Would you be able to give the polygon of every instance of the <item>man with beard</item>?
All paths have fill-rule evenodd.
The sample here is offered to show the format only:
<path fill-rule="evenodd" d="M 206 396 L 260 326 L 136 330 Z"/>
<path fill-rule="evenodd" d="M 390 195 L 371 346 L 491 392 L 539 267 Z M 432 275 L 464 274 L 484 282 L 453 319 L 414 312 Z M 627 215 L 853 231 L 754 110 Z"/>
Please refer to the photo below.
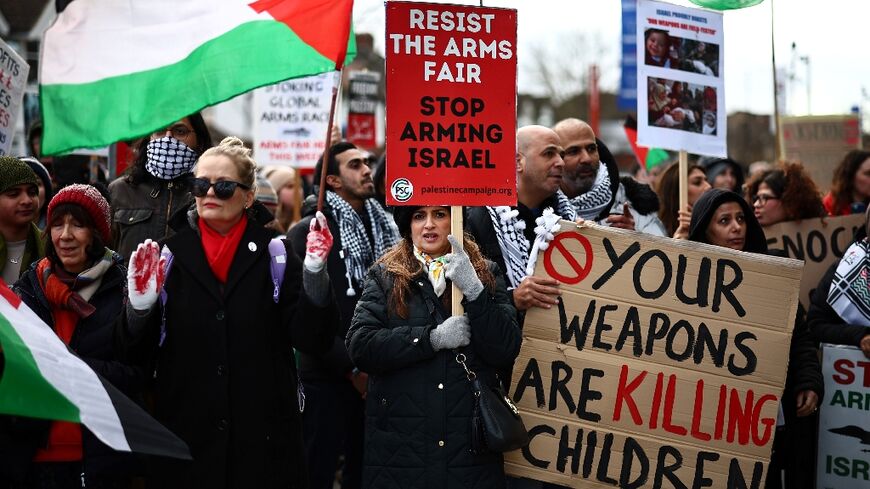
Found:
<path fill-rule="evenodd" d="M 560 188 L 570 200 L 579 218 L 597 221 L 605 225 L 662 236 L 667 234 L 657 215 L 659 207 L 658 197 L 648 185 L 642 184 L 629 177 L 620 178 L 615 160 L 603 142 L 596 138 L 594 131 L 586 122 L 573 118 L 559 121 L 553 128 L 564 146 L 565 171 Z"/>
<path fill-rule="evenodd" d="M 497 263 L 505 275 L 522 325 L 525 311 L 532 307 L 549 308 L 556 304 L 559 293 L 557 282 L 551 278 L 526 276 L 526 268 L 535 237 L 536 218 L 540 217 L 548 207 L 564 219 L 575 220 L 575 212 L 567 198 L 559 189 L 563 179 L 564 163 L 562 157 L 562 145 L 555 131 L 543 126 L 532 125 L 520 128 L 517 132 L 516 168 L 517 172 L 517 206 L 479 207 L 468 208 L 465 223 L 466 231 L 473 235 L 485 257 Z"/>
<path fill-rule="evenodd" d="M 368 268 L 389 248 L 400 239 L 384 209 L 374 197 L 375 191 L 368 155 L 349 142 L 338 142 L 331 147 L 327 161 L 326 192 L 323 211 L 335 242 L 327 258 L 327 270 L 340 311 L 340 324 L 329 352 L 321 357 L 300 353 L 300 374 L 305 403 L 303 415 L 305 449 L 309 463 L 310 488 L 315 489 L 332 489 L 340 454 L 345 454 L 342 487 L 346 489 L 361 487 L 364 423 L 364 401 L 368 375 L 355 369 L 348 355 L 344 341 Z M 306 238 L 316 210 L 317 191 L 303 203 L 303 218 L 289 230 L 288 237 L 301 260 L 306 252 Z M 314 182 L 321 181 L 322 157 L 315 167 Z"/>

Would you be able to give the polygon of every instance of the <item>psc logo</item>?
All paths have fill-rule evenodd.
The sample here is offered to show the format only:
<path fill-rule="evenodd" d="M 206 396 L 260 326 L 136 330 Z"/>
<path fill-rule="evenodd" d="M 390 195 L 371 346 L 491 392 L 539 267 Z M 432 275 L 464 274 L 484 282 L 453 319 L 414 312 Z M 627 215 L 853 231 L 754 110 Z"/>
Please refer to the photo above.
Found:
<path fill-rule="evenodd" d="M 411 182 L 404 178 L 400 178 L 393 181 L 390 188 L 391 194 L 394 199 L 399 202 L 407 202 L 413 195 L 413 186 Z"/>

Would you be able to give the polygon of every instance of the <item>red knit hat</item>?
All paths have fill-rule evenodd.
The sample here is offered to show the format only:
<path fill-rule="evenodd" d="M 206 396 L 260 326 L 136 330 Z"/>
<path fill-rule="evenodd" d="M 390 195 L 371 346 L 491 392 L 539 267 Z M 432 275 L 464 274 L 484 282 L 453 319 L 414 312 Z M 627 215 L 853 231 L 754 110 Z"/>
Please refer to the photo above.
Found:
<path fill-rule="evenodd" d="M 46 222 L 50 223 L 52 219 L 52 212 L 59 204 L 74 204 L 83 208 L 91 217 L 95 224 L 96 230 L 104 243 L 109 243 L 111 239 L 111 212 L 109 204 L 98 190 L 91 185 L 79 184 L 73 184 L 59 190 L 49 203 L 47 211 Z"/>

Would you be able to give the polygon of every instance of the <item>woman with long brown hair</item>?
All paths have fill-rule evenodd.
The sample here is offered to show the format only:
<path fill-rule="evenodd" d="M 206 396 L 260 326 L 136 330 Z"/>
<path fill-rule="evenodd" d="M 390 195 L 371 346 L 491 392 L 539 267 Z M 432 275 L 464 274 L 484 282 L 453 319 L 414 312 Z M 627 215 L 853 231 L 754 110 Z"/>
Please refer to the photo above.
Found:
<path fill-rule="evenodd" d="M 396 208 L 395 217 L 403 239 L 381 258 L 370 270 L 346 340 L 350 357 L 359 369 L 370 374 L 366 402 L 366 423 L 363 488 L 456 487 L 501 488 L 505 483 L 502 454 L 493 452 L 472 452 L 472 417 L 474 398 L 464 364 L 489 386 L 495 386 L 510 368 L 519 351 L 521 339 L 515 311 L 496 265 L 484 260 L 476 244 L 467 237 L 462 245 L 450 235 L 450 208 L 438 206 Z M 465 315 L 450 316 L 450 281 L 462 291 Z"/>

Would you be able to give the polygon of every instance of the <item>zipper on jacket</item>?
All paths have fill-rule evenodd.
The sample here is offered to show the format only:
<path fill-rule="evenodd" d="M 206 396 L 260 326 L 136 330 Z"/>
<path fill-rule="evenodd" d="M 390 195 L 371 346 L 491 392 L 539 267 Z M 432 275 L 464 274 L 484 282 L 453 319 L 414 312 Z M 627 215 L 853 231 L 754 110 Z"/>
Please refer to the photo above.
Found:
<path fill-rule="evenodd" d="M 165 223 L 164 237 L 169 234 L 169 221 L 171 213 L 171 209 L 173 197 L 173 187 L 174 185 L 172 181 L 169 181 L 167 184 L 169 199 L 166 212 Z"/>

